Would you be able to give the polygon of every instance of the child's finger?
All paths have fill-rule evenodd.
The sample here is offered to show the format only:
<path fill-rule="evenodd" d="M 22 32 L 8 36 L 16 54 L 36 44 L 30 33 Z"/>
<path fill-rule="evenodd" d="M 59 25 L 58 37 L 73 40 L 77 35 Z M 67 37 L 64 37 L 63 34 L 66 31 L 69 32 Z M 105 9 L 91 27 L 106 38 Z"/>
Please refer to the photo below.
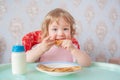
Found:
<path fill-rule="evenodd" d="M 69 40 L 64 40 L 64 41 L 61 46 L 64 48 L 70 47 L 71 45 L 71 41 Z"/>
<path fill-rule="evenodd" d="M 45 37 L 44 41 L 46 41 L 50 40 L 50 36 L 46 36 L 48 37 Z"/>
<path fill-rule="evenodd" d="M 50 46 L 55 44 L 55 41 L 50 41 L 52 42 L 48 42 L 49 47 Z"/>
<path fill-rule="evenodd" d="M 51 35 L 50 40 L 55 40 L 56 36 L 56 35 L 52 36 Z"/>
<path fill-rule="evenodd" d="M 66 44 L 66 40 L 63 40 L 62 45 L 60 46 L 65 46 Z"/>

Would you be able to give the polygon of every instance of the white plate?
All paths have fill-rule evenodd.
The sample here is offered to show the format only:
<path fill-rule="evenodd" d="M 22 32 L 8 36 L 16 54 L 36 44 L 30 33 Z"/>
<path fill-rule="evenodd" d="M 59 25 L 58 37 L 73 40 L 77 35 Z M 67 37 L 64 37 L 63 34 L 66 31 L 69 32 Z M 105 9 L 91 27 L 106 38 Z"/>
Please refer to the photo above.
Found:
<path fill-rule="evenodd" d="M 79 65 L 75 63 L 65 62 L 48 62 L 46 63 L 39 63 L 36 67 L 37 70 L 48 74 L 48 75 L 57 76 L 63 76 L 75 73 L 79 72 L 81 70 L 70 72 L 51 72 L 43 70 L 39 68 L 38 67 L 39 64 L 43 64 L 49 67 L 59 68 L 66 67 L 77 66 Z"/>

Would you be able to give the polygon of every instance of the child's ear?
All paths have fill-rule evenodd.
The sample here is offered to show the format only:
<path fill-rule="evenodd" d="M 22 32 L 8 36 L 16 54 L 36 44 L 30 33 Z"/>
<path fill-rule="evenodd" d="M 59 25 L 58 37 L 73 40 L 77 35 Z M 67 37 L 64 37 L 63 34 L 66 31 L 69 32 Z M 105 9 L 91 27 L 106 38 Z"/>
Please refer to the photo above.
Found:
<path fill-rule="evenodd" d="M 72 31 L 72 35 L 74 35 L 76 32 L 74 28 Z"/>

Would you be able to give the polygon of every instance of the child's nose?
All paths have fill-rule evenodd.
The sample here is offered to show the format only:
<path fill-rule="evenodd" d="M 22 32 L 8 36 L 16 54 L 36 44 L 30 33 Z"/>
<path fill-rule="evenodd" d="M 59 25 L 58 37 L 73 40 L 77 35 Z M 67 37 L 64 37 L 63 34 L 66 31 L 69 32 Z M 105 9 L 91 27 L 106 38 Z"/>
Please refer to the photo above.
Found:
<path fill-rule="evenodd" d="M 59 30 L 58 33 L 58 35 L 63 35 L 63 31 L 61 30 Z"/>

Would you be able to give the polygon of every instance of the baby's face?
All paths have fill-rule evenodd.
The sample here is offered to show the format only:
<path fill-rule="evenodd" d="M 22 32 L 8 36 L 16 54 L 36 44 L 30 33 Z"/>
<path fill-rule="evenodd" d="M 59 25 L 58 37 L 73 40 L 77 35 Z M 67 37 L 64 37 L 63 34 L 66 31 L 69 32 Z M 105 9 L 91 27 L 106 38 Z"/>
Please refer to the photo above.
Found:
<path fill-rule="evenodd" d="M 71 39 L 71 31 L 70 24 L 69 24 L 62 18 L 60 18 L 57 24 L 56 20 L 55 22 L 54 20 L 48 27 L 48 32 L 49 36 L 54 37 L 54 35 L 56 40 L 67 39 Z"/>

